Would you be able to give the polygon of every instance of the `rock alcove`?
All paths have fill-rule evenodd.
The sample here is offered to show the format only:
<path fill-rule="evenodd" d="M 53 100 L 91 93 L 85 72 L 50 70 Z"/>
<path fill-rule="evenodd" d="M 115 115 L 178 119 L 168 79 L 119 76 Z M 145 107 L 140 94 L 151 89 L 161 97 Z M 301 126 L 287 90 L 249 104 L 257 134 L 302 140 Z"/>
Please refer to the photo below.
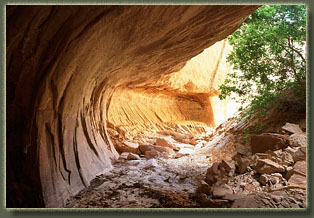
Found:
<path fill-rule="evenodd" d="M 196 134 L 204 131 L 202 124 L 213 127 L 222 121 L 225 115 L 226 103 L 217 101 L 217 86 L 224 78 L 226 70 L 222 62 L 228 48 L 223 40 L 240 26 L 241 24 L 259 6 L 229 5 L 170 6 L 12 6 L 6 6 L 6 127 L 7 207 L 64 207 L 67 199 L 90 185 L 91 180 L 96 176 L 112 170 L 112 162 L 118 159 L 119 141 L 115 136 L 123 136 L 124 140 L 134 139 L 136 133 L 151 134 L 148 130 L 157 132 L 175 130 Z M 199 72 L 192 72 L 196 67 Z M 199 64 L 206 59 L 205 64 Z"/>

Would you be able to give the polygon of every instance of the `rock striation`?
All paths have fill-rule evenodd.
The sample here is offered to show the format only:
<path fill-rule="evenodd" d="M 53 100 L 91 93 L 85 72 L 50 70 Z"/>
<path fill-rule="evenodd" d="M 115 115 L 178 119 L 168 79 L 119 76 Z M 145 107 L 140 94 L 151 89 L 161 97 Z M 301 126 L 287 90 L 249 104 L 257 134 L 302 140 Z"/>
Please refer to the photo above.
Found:
<path fill-rule="evenodd" d="M 142 87 L 123 87 L 116 89 L 112 96 L 108 111 L 108 120 L 113 126 L 126 132 L 135 132 L 135 134 L 141 131 L 157 131 L 164 130 L 168 128 L 173 129 L 175 125 L 190 124 L 199 124 L 213 127 L 224 120 L 226 116 L 226 105 L 227 101 L 218 100 L 218 86 L 225 80 L 226 76 L 230 69 L 226 62 L 226 57 L 230 49 L 230 46 L 225 39 L 216 43 L 186 63 L 186 64 L 180 71 L 169 74 L 162 75 L 151 84 L 146 84 Z M 192 126 L 191 131 L 196 131 Z"/>
<path fill-rule="evenodd" d="M 17 6 L 13 5 L 6 8 L 6 91 L 7 173 L 7 207 L 59 207 L 65 204 L 67 198 L 88 186 L 94 177 L 111 169 L 111 161 L 118 158 L 118 154 L 108 135 L 107 128 L 109 118 L 115 119 L 115 115 L 110 108 L 115 106 L 117 94 L 121 96 L 119 112 L 126 110 L 124 105 L 131 93 L 139 93 L 135 100 L 145 100 L 146 96 L 141 93 L 144 87 L 150 87 L 146 92 L 163 84 L 167 75 L 171 78 L 168 83 L 175 81 L 171 74 L 180 71 L 188 61 L 216 42 L 221 41 L 238 28 L 241 24 L 258 6 L 231 5 L 167 6 L 113 6 L 109 5 L 99 6 Z M 202 97 L 208 98 L 210 91 L 204 90 L 206 94 L 194 95 L 202 92 L 194 89 L 195 82 L 182 81 L 186 91 L 182 98 L 182 90 L 178 90 L 172 102 L 179 103 L 187 110 L 187 105 L 198 107 L 205 102 Z M 217 122 L 208 114 L 200 120 L 195 118 L 193 112 L 188 119 L 211 124 Z M 169 90 L 154 93 L 163 98 L 168 97 Z M 181 84 L 175 83 L 170 93 L 174 92 Z M 126 124 L 142 119 L 140 115 Z M 214 84 L 217 77 L 212 75 L 210 82 Z M 208 107 L 215 105 L 211 102 Z"/>

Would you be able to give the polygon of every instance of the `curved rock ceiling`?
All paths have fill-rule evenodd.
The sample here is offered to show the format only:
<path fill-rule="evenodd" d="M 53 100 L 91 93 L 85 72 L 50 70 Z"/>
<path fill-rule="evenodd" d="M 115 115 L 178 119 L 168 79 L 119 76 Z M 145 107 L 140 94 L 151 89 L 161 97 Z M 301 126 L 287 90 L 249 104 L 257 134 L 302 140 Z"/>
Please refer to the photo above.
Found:
<path fill-rule="evenodd" d="M 218 97 L 218 87 L 224 80 L 227 74 L 230 70 L 226 62 L 226 56 L 230 48 L 229 44 L 224 39 L 211 46 L 195 57 L 188 61 L 180 71 L 166 75 L 162 75 L 152 83 L 134 87 L 117 87 L 110 100 L 108 111 L 108 124 L 119 132 L 123 131 L 129 135 L 136 135 L 140 132 L 145 132 L 147 133 L 165 130 L 178 129 L 183 125 L 190 133 L 198 133 L 197 129 L 192 127 L 199 124 L 213 127 L 225 120 L 226 116 L 226 107 L 227 101 L 221 101 Z"/>
<path fill-rule="evenodd" d="M 166 102 L 173 94 L 184 107 L 181 118 L 213 125 L 217 122 L 210 114 L 205 114 L 201 120 L 189 112 L 188 104 L 197 107 L 212 95 L 216 83 L 214 74 L 209 81 L 213 85 L 206 87 L 183 75 L 181 70 L 188 61 L 216 42 L 225 38 L 240 26 L 243 21 L 259 6 L 217 6 L 76 6 L 58 6 L 7 6 L 6 40 L 7 118 L 7 192 L 12 193 L 8 197 L 8 205 L 57 207 L 62 206 L 67 198 L 89 185 L 90 180 L 99 174 L 111 169 L 111 159 L 117 158 L 117 153 L 107 134 L 106 128 L 109 115 L 114 118 L 108 107 L 118 105 L 113 102 L 120 102 L 122 108 L 131 92 L 138 93 L 139 104 L 145 93 L 153 93 L 151 97 L 163 98 Z M 214 107 L 214 102 L 207 107 Z M 168 120 L 160 117 L 163 122 Z"/>

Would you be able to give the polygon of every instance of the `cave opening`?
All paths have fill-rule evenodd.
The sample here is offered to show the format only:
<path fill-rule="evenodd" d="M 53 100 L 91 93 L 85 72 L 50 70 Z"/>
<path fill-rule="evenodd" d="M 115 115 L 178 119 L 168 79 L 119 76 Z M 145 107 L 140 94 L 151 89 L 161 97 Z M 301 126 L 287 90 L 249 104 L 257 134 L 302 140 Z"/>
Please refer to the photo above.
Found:
<path fill-rule="evenodd" d="M 239 151 L 244 154 L 251 151 L 241 145 L 247 143 L 243 137 L 234 137 L 231 133 L 244 128 L 242 124 L 235 125 L 235 118 L 231 117 L 237 106 L 233 101 L 218 99 L 218 88 L 230 70 L 226 63 L 226 56 L 230 48 L 225 38 L 237 29 L 259 6 L 251 5 L 200 5 L 196 6 L 162 5 L 142 5 L 126 6 L 120 5 L 66 6 L 62 5 L 30 6 L 7 5 L 6 10 L 6 87 L 9 98 L 6 98 L 6 129 L 7 133 L 6 150 L 6 192 L 7 208 L 27 207 L 80 207 L 147 208 L 161 207 L 165 208 L 184 207 L 230 207 L 234 200 L 223 199 L 220 193 L 229 194 L 231 188 L 240 189 L 235 182 L 217 181 L 225 188 L 217 187 L 214 193 L 211 186 L 214 179 L 208 176 L 208 166 L 217 162 L 209 169 L 222 173 L 222 179 L 236 169 L 234 157 Z M 207 196 L 215 196 L 214 200 Z"/>

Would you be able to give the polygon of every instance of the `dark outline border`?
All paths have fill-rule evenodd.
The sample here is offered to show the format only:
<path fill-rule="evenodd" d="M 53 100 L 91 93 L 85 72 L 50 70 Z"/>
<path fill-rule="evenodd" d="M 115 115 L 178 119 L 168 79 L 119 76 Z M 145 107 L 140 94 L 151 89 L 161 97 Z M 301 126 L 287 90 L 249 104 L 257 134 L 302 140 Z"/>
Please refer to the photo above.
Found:
<path fill-rule="evenodd" d="M 294 216 L 310 217 L 312 213 L 311 201 L 313 190 L 310 185 L 307 186 L 308 198 L 308 207 L 306 210 L 294 209 L 244 209 L 187 209 L 117 209 L 69 209 L 61 208 L 55 209 L 49 208 L 35 209 L 6 209 L 5 206 L 5 175 L 5 155 L 6 133 L 5 120 L 6 122 L 6 105 L 5 86 L 6 88 L 5 59 L 6 50 L 5 43 L 5 30 L 6 22 L 5 7 L 10 4 L 15 5 L 35 5 L 58 4 L 64 5 L 71 4 L 89 5 L 92 4 L 96 5 L 105 4 L 118 4 L 122 5 L 129 4 L 139 4 L 137 5 L 148 4 L 159 5 L 188 4 L 192 5 L 201 4 L 307 4 L 307 22 L 308 27 L 307 36 L 307 52 L 308 56 L 307 63 L 307 133 L 308 142 L 307 161 L 308 167 L 307 171 L 309 185 L 313 180 L 313 176 L 309 173 L 312 168 L 312 161 L 310 158 L 313 152 L 310 146 L 312 143 L 312 111 L 313 95 L 309 95 L 314 91 L 311 85 L 312 80 L 311 67 L 313 57 L 310 51 L 312 51 L 311 40 L 313 37 L 313 31 L 311 27 L 312 20 L 313 4 L 311 0 L 297 1 L 290 0 L 282 1 L 244 1 L 240 0 L 235 2 L 233 1 L 181 1 L 170 1 L 164 0 L 154 1 L 136 0 L 130 1 L 120 0 L 116 2 L 112 1 L 78 0 L 80 1 L 70 0 L 54 0 L 50 1 L 34 0 L 5 0 L 0 2 L 1 10 L 1 19 L 0 28 L 2 32 L 0 39 L 1 62 L 0 67 L 1 71 L 0 78 L 1 95 L 0 102 L 0 120 L 2 124 L 0 134 L 1 141 L 3 146 L 0 147 L 2 156 L 1 161 L 1 166 L 0 171 L 3 179 L 0 180 L 1 194 L 0 205 L 1 203 L 0 213 L 0 217 L 6 217 L 23 216 L 30 217 L 47 215 L 52 216 L 57 215 L 63 217 L 67 216 L 104 215 L 121 215 L 126 216 L 134 215 L 138 216 L 147 215 L 178 215 L 182 216 L 191 215 L 210 215 L 226 217 L 231 216 L 255 215 L 260 216 L 270 215 L 281 216 L 287 216 L 296 217 Z"/>

